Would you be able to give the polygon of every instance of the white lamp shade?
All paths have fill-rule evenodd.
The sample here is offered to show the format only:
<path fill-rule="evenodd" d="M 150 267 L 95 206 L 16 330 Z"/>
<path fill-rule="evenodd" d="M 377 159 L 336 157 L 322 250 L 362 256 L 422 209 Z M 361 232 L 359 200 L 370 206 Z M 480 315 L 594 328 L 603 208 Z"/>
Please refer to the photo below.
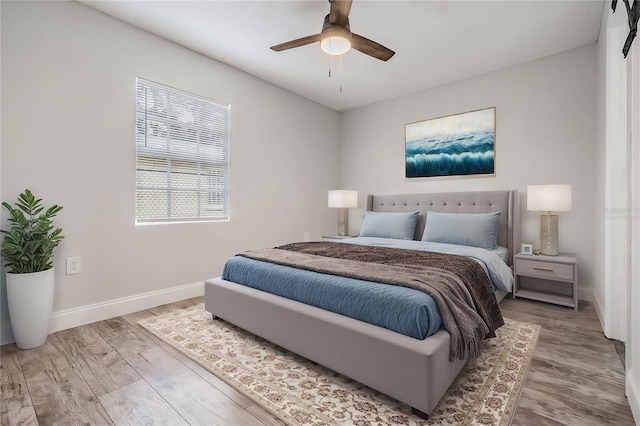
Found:
<path fill-rule="evenodd" d="M 531 211 L 572 211 L 572 186 L 569 184 L 548 184 L 546 185 L 529 185 L 527 188 L 527 209 Z"/>
<path fill-rule="evenodd" d="M 354 208 L 358 206 L 358 192 L 351 190 L 332 190 L 328 192 L 328 207 L 333 208 Z"/>

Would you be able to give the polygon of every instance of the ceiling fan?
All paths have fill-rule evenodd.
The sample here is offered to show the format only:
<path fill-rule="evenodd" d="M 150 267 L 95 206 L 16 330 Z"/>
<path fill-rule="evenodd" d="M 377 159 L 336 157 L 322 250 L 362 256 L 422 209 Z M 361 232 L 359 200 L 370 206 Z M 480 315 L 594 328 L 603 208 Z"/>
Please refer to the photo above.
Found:
<path fill-rule="evenodd" d="M 319 41 L 321 49 L 326 53 L 333 55 L 340 55 L 346 53 L 352 48 L 372 57 L 385 61 L 391 58 L 395 52 L 376 42 L 351 32 L 348 17 L 352 4 L 352 0 L 328 0 L 330 4 L 330 13 L 325 16 L 321 33 L 285 42 L 271 47 L 275 51 L 281 51 L 299 47 Z"/>

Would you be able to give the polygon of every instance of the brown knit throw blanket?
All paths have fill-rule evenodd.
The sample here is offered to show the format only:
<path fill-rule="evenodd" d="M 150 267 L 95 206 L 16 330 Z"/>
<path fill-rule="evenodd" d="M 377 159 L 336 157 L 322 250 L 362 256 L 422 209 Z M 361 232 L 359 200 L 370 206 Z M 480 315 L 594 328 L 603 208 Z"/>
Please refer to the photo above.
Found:
<path fill-rule="evenodd" d="M 489 278 L 483 268 L 475 260 L 462 256 L 421 251 L 329 242 L 307 242 L 289 244 L 271 249 L 244 252 L 239 255 L 249 258 L 322 273 L 342 276 L 357 279 L 409 287 L 429 294 L 436 301 L 445 328 L 450 334 L 450 358 L 468 359 L 477 357 L 481 353 L 482 339 L 495 336 L 494 331 L 504 324 Z"/>

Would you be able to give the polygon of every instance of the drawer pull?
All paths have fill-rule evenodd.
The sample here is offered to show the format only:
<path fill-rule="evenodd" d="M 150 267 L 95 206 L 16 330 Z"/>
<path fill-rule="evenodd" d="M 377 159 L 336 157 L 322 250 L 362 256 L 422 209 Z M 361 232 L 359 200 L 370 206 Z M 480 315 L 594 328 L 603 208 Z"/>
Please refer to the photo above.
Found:
<path fill-rule="evenodd" d="M 553 269 L 552 268 L 538 267 L 533 267 L 534 270 L 539 270 L 549 272 L 553 272 Z"/>

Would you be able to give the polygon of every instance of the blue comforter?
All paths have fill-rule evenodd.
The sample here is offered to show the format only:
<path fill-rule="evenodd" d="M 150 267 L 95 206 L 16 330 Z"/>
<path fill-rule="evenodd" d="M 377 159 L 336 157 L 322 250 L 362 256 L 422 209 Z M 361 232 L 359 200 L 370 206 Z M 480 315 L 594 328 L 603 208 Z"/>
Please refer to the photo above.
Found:
<path fill-rule="evenodd" d="M 221 278 L 304 303 L 389 329 L 402 334 L 422 340 L 440 329 L 442 322 L 436 303 L 429 295 L 414 289 L 398 286 L 376 283 L 309 271 L 236 256 L 226 261 Z M 487 250 L 468 247 L 434 243 L 376 238 L 354 238 L 342 242 L 352 244 L 381 245 L 407 249 L 437 251 L 445 253 L 466 255 L 475 258 L 487 271 L 495 287 L 510 290 L 513 280 L 511 271 L 499 257 Z"/>

